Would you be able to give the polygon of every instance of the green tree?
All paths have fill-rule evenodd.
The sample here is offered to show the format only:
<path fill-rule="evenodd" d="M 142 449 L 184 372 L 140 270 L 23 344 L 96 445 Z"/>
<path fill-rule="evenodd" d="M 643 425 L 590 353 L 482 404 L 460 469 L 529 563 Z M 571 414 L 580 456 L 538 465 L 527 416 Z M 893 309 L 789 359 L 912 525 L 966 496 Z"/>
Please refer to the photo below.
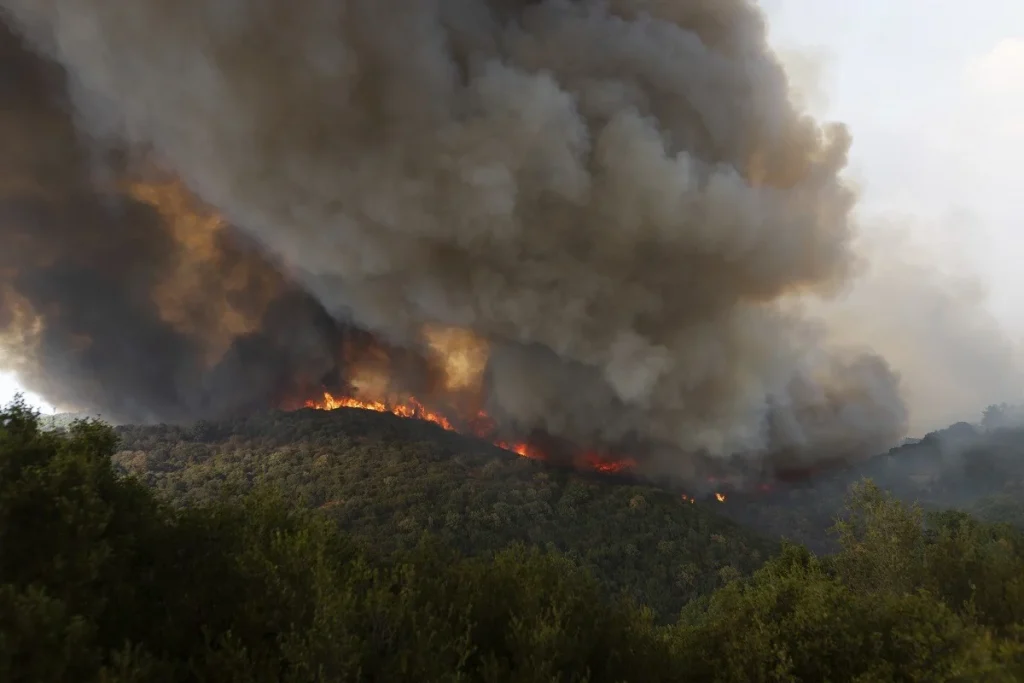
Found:
<path fill-rule="evenodd" d="M 860 683 L 890 681 L 1017 681 L 1022 671 L 1016 658 L 1020 650 L 996 641 L 983 628 L 967 624 L 942 603 L 926 595 L 910 593 L 859 592 L 833 576 L 825 565 L 801 547 L 789 545 L 749 581 L 733 583 L 715 593 L 706 604 L 696 604 L 685 612 L 674 634 L 679 669 L 694 680 L 718 683 L 768 683 L 824 681 Z"/>

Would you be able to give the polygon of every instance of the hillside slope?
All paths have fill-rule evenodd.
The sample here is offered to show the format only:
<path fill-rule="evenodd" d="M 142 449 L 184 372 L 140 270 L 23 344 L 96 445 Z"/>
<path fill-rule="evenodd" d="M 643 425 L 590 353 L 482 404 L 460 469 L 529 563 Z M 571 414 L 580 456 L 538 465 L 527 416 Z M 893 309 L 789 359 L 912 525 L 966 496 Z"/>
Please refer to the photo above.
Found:
<path fill-rule="evenodd" d="M 193 505 L 247 491 L 261 482 L 272 485 L 310 506 L 323 509 L 347 532 L 365 539 L 380 553 L 411 549 L 428 533 L 442 538 L 461 552 L 476 555 L 494 553 L 516 542 L 562 552 L 592 571 L 611 595 L 625 595 L 653 608 L 662 618 L 673 618 L 685 603 L 755 569 L 774 551 L 777 545 L 721 517 L 718 502 L 690 503 L 676 493 L 603 475 L 558 470 L 425 422 L 354 409 L 330 411 L 270 412 L 231 422 L 201 423 L 194 426 L 118 427 L 122 448 L 113 461 L 122 469 L 137 476 L 178 505 Z"/>
<path fill-rule="evenodd" d="M 925 510 L 960 509 L 988 522 L 1005 522 L 1024 529 L 1024 427 L 985 429 L 965 423 L 959 423 L 932 433 L 921 440 L 903 445 L 850 468 L 822 474 L 802 482 L 778 486 L 770 493 L 749 498 L 733 497 L 723 512 L 739 523 L 774 538 L 785 537 L 806 545 L 819 552 L 836 550 L 835 541 L 827 531 L 842 510 L 845 496 L 851 485 L 863 479 L 870 479 L 901 501 L 920 504 Z"/>
<path fill-rule="evenodd" d="M 679 492 L 603 474 L 566 471 L 514 455 L 482 441 L 447 432 L 432 424 L 359 409 L 328 411 L 267 412 L 241 419 L 188 426 L 118 426 L 121 448 L 114 462 L 178 505 L 192 505 L 246 492 L 259 483 L 270 484 L 312 508 L 321 508 L 349 532 L 367 539 L 380 554 L 414 547 L 425 534 L 438 536 L 465 554 L 490 554 L 517 542 L 563 552 L 593 571 L 612 594 L 627 595 L 670 618 L 691 598 L 706 594 L 735 576 L 748 574 L 775 550 L 778 538 L 791 539 L 821 553 L 838 549 L 830 529 L 843 510 L 845 496 L 853 483 L 868 477 L 901 500 L 935 510 L 958 507 L 986 521 L 1005 522 L 1024 528 L 1024 430 L 1015 428 L 984 430 L 960 423 L 855 466 L 751 495 L 731 494 L 727 503 L 684 501 Z"/>

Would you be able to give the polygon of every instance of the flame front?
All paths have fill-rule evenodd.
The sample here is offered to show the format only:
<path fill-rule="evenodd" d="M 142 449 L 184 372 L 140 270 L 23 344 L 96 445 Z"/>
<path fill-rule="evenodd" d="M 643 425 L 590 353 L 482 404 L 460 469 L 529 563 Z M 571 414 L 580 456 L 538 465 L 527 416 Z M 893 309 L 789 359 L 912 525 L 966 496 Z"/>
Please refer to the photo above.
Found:
<path fill-rule="evenodd" d="M 436 424 L 449 431 L 458 431 L 447 418 L 439 414 L 428 410 L 421 404 L 413 398 L 406 399 L 405 403 L 391 404 L 381 401 L 365 401 L 349 397 L 336 397 L 325 391 L 321 402 L 310 400 L 305 403 L 305 407 L 322 410 L 333 410 L 343 408 L 355 408 L 384 413 L 390 413 L 400 417 L 419 419 Z"/>
<path fill-rule="evenodd" d="M 456 427 L 452 420 L 440 413 L 429 409 L 412 396 L 399 401 L 367 400 L 351 397 L 336 397 L 325 391 L 321 400 L 306 400 L 305 407 L 320 410 L 331 410 L 343 408 L 355 408 L 390 414 L 405 418 L 417 419 L 433 423 L 448 431 L 459 433 L 467 433 L 490 442 L 498 447 L 529 459 L 542 460 L 547 459 L 546 453 L 538 447 L 527 442 L 517 442 L 501 440 L 494 437 L 495 423 L 486 412 L 480 411 L 472 418 L 466 421 L 466 426 L 462 428 Z M 636 464 L 634 459 L 610 459 L 592 451 L 584 451 L 576 459 L 581 465 L 598 472 L 609 474 L 626 473 L 632 471 Z"/>
<path fill-rule="evenodd" d="M 325 390 L 321 400 L 308 400 L 303 404 L 307 408 L 322 410 L 332 410 L 344 408 L 353 408 L 392 414 L 401 418 L 418 419 L 435 424 L 447 431 L 468 434 L 487 441 L 498 447 L 526 458 L 537 460 L 548 460 L 547 454 L 540 447 L 524 441 L 507 441 L 495 438 L 496 428 L 494 420 L 484 411 L 479 411 L 460 428 L 450 419 L 443 414 L 429 409 L 414 397 L 407 397 L 399 401 L 365 400 L 353 397 L 336 397 Z M 637 462 L 630 458 L 609 458 L 593 451 L 581 451 L 575 458 L 577 465 L 603 474 L 619 474 L 632 472 Z M 714 499 L 721 504 L 728 500 L 725 493 L 715 492 Z M 694 504 L 697 499 L 682 493 L 682 502 Z"/>

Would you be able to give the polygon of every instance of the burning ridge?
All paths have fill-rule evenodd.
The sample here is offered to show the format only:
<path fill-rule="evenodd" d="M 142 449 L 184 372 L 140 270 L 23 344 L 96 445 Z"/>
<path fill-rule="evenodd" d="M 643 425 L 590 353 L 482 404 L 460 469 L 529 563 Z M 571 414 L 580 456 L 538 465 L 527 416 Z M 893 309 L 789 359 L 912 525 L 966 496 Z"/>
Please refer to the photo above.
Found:
<path fill-rule="evenodd" d="M 553 457 L 539 445 L 528 441 L 509 441 L 498 437 L 499 430 L 493 419 L 482 411 L 468 420 L 463 421 L 428 409 L 413 397 L 388 401 L 364 401 L 353 398 L 337 398 L 326 392 L 321 400 L 307 400 L 303 407 L 321 410 L 333 410 L 343 408 L 353 408 L 392 414 L 404 418 L 417 419 L 433 423 L 446 430 L 469 435 L 491 442 L 496 446 L 530 459 L 548 461 Z M 592 451 L 582 451 L 573 454 L 572 460 L 575 466 L 603 473 L 620 473 L 632 471 L 637 462 L 629 457 L 617 458 L 600 455 Z"/>
<path fill-rule="evenodd" d="M 343 342 L 341 354 L 344 374 L 332 389 L 323 389 L 322 395 L 288 400 L 281 405 L 287 410 L 302 407 L 324 410 L 356 408 L 431 422 L 446 430 L 476 437 L 524 457 L 607 473 L 632 472 L 638 463 L 631 457 L 579 447 L 541 432 L 535 432 L 524 437 L 505 425 L 504 429 L 486 410 L 486 371 L 489 348 L 486 343 L 463 330 L 434 327 L 423 329 L 419 348 L 397 348 L 381 342 L 366 332 L 351 332 Z"/>

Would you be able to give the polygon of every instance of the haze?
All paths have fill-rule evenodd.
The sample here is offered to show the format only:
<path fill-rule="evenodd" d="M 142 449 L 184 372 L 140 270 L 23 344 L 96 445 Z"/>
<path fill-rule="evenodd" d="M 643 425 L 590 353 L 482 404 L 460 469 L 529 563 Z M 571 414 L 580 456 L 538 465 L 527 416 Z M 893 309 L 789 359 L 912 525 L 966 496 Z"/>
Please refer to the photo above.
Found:
<path fill-rule="evenodd" d="M 1024 148 L 1024 4 L 1009 0 L 983 0 L 966 16 L 957 5 L 916 0 L 888 3 L 875 0 L 854 4 L 805 0 L 766 0 L 763 4 L 771 18 L 771 34 L 806 105 L 816 116 L 848 122 L 855 137 L 848 175 L 861 189 L 862 234 L 871 267 L 861 286 L 846 300 L 848 326 L 901 370 L 911 412 L 911 433 L 919 434 L 960 419 L 975 420 L 986 403 L 1019 402 L 1022 377 L 1019 340 L 1024 321 L 1017 299 L 1022 283 L 1019 264 L 1024 253 L 1024 202 L 1018 186 L 1017 162 Z"/>

